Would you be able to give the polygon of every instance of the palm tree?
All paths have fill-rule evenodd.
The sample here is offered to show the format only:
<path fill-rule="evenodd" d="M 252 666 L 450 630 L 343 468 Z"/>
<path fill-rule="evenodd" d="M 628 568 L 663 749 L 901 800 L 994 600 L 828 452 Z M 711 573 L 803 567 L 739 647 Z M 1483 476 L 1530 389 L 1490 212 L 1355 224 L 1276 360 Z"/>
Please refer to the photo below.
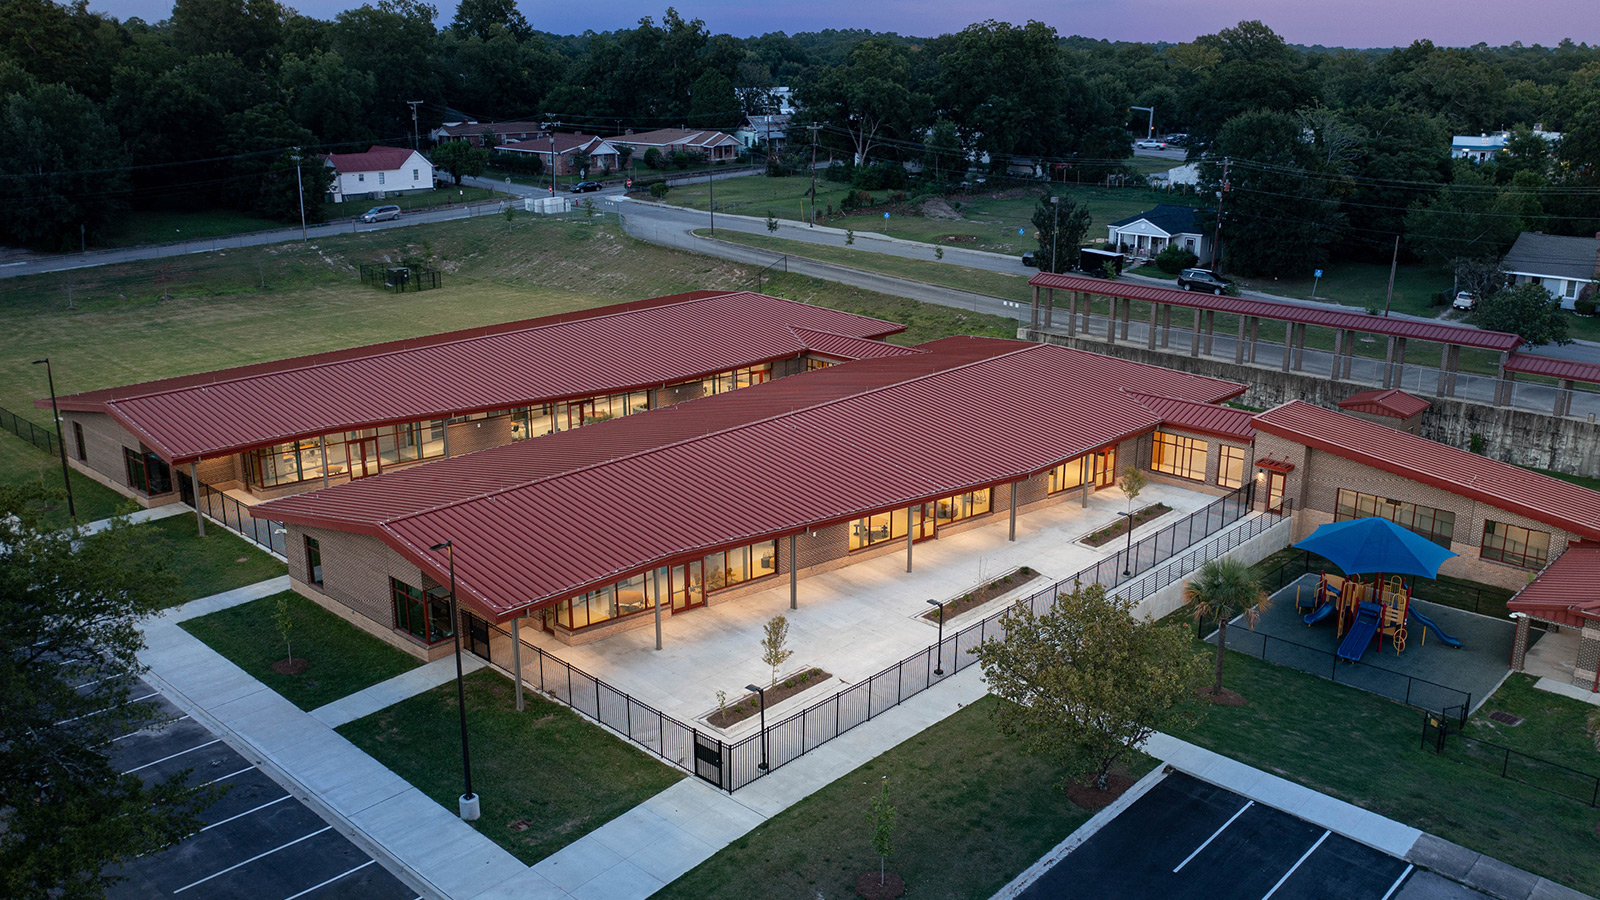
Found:
<path fill-rule="evenodd" d="M 1235 617 L 1242 615 L 1247 626 L 1253 631 L 1262 611 L 1270 607 L 1271 598 L 1261 587 L 1256 575 L 1250 566 L 1236 559 L 1224 557 L 1205 562 L 1195 578 L 1186 583 L 1183 595 L 1186 603 L 1193 604 L 1192 615 L 1197 619 L 1214 619 L 1218 627 L 1214 685 L 1211 690 L 1213 697 L 1221 692 L 1227 625 Z"/>

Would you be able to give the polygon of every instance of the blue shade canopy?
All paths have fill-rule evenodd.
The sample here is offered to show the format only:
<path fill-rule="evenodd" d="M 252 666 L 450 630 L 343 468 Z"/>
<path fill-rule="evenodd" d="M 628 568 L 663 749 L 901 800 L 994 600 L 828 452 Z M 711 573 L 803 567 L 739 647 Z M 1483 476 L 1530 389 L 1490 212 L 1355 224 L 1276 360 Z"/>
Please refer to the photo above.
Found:
<path fill-rule="evenodd" d="M 1379 573 L 1407 574 L 1435 578 L 1441 564 L 1456 554 L 1411 531 L 1379 516 L 1322 524 L 1309 536 L 1292 546 L 1323 556 L 1348 574 Z"/>

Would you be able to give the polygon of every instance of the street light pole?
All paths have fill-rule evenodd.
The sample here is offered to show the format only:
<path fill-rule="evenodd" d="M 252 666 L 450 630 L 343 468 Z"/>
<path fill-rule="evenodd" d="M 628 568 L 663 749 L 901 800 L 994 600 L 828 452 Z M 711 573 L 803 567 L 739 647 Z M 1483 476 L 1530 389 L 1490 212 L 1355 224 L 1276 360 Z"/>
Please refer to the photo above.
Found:
<path fill-rule="evenodd" d="M 464 782 L 464 793 L 459 799 L 459 816 L 466 821 L 474 821 L 480 816 L 480 800 L 473 790 L 472 785 L 469 751 L 460 638 L 459 634 L 461 625 L 456 590 L 456 582 L 453 559 L 453 541 L 448 540 L 431 546 L 430 550 L 437 551 L 442 549 L 447 551 L 450 585 L 451 606 L 450 610 L 456 667 L 456 674 Z"/>
<path fill-rule="evenodd" d="M 1052 273 L 1060 273 L 1058 249 L 1059 235 L 1059 196 L 1052 194 L 1050 200 L 1053 211 L 1052 256 L 1050 262 Z"/>
<path fill-rule="evenodd" d="M 1127 516 L 1127 536 L 1128 538 L 1125 559 L 1124 577 L 1132 577 L 1132 572 L 1131 539 L 1134 528 L 1134 513 L 1130 511 L 1126 512 L 1119 512 L 1118 515 Z"/>
<path fill-rule="evenodd" d="M 940 601 L 929 599 L 927 603 L 936 607 L 939 613 L 938 620 L 938 636 L 936 666 L 934 670 L 935 675 L 943 675 L 942 662 L 942 631 L 944 615 L 944 603 Z"/>
<path fill-rule="evenodd" d="M 713 238 L 715 235 L 715 212 L 714 189 L 714 171 L 708 168 L 708 183 L 709 197 L 708 206 L 710 217 L 710 233 Z"/>
<path fill-rule="evenodd" d="M 748 684 L 747 689 L 758 693 L 760 705 L 760 723 L 762 751 L 762 761 L 758 766 L 759 770 L 764 772 L 768 770 L 768 741 L 765 723 L 765 704 L 764 689 L 754 684 Z"/>
<path fill-rule="evenodd" d="M 293 147 L 295 155 L 297 182 L 297 193 L 299 200 L 299 207 L 302 226 L 302 239 L 304 243 L 308 239 L 305 212 L 302 173 L 300 147 Z"/>
<path fill-rule="evenodd" d="M 33 364 L 45 364 L 47 373 L 47 378 L 52 404 L 52 411 L 56 427 L 59 456 L 64 480 L 70 517 L 76 519 L 75 507 L 65 449 L 64 436 L 58 406 L 56 393 L 53 384 L 53 373 L 49 357 L 33 361 Z"/>
<path fill-rule="evenodd" d="M 1147 111 L 1149 114 L 1149 122 L 1147 138 L 1153 138 L 1154 131 L 1153 128 L 1153 121 L 1154 107 L 1147 107 L 1133 106 L 1129 109 L 1141 111 Z"/>

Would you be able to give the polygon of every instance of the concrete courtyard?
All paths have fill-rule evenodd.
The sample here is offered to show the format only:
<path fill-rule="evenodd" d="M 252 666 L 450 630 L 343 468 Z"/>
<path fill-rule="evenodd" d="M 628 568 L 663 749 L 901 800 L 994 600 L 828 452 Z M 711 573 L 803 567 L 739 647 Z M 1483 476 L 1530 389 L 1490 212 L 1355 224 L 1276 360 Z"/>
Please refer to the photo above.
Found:
<path fill-rule="evenodd" d="M 1044 588 L 1122 550 L 1123 539 L 1093 549 L 1078 539 L 1115 521 L 1128 504 L 1121 490 L 1112 486 L 1091 495 L 1086 509 L 1075 493 L 1060 502 L 1018 516 L 1016 542 L 1008 542 L 1008 516 L 1002 511 L 981 527 L 915 545 L 912 572 L 906 573 L 904 550 L 799 580 L 797 610 L 789 610 L 789 581 L 780 575 L 770 590 L 663 619 L 663 650 L 654 650 L 654 623 L 582 646 L 568 646 L 524 622 L 522 639 L 673 717 L 716 734 L 701 718 L 717 710 L 717 691 L 725 691 L 730 702 L 744 695 L 746 684 L 766 684 L 772 673 L 760 660 L 764 625 L 777 614 L 789 618 L 788 646 L 794 654 L 780 669 L 780 676 L 818 666 L 834 677 L 767 710 L 770 719 L 804 707 L 868 677 L 935 642 L 936 624 L 920 617 L 931 609 L 928 599 L 951 600 L 1024 564 L 1042 574 L 1039 579 L 945 622 L 947 634 L 992 614 L 1017 597 Z M 1192 490 L 1151 484 L 1135 500 L 1136 507 L 1162 502 L 1173 511 L 1135 530 L 1135 542 L 1218 499 Z M 719 733 L 737 738 L 758 728 L 752 717 Z"/>

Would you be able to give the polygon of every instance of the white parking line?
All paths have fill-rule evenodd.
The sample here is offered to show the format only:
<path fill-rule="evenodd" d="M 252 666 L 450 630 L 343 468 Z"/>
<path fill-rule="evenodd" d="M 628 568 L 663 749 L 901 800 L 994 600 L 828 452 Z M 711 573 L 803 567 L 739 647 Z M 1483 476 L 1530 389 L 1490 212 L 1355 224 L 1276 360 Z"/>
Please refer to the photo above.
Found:
<path fill-rule="evenodd" d="M 262 809 L 275 805 L 291 798 L 291 794 L 285 794 L 284 796 L 260 805 L 252 809 L 240 813 L 223 820 L 205 826 L 199 831 L 203 832 L 251 814 Z"/>
<path fill-rule="evenodd" d="M 351 874 L 374 864 L 375 860 L 369 859 L 367 862 L 362 864 L 312 887 L 290 896 L 284 900 L 295 900 Z"/>
<path fill-rule="evenodd" d="M 322 828 L 241 862 L 174 890 L 173 894 L 177 894 L 277 852 L 295 844 L 302 842 L 332 829 L 331 824 Z"/>
<path fill-rule="evenodd" d="M 1254 801 L 1250 800 L 1242 807 L 1176 867 L 1172 871 L 1176 874 L 1202 851 L 1240 816 L 1253 805 Z"/>
<path fill-rule="evenodd" d="M 106 712 L 108 709 L 117 708 L 123 705 L 142 701 L 159 695 L 157 691 L 152 693 L 131 699 L 115 706 L 104 709 L 96 710 L 81 716 L 73 717 L 53 723 L 58 726 L 66 724 Z"/>
<path fill-rule="evenodd" d="M 1269 900 L 1309 856 L 1315 852 L 1332 832 L 1325 830 L 1323 834 L 1297 861 L 1262 898 L 1262 900 Z"/>
<path fill-rule="evenodd" d="M 1383 896 L 1380 900 L 1388 900 L 1401 885 L 1414 868 L 1413 864 L 1408 864 L 1406 868 Z"/>
<path fill-rule="evenodd" d="M 162 758 L 122 772 L 121 774 L 131 774 L 169 760 L 206 747 L 220 743 L 221 739 L 214 739 L 210 741 L 167 756 Z"/>
<path fill-rule="evenodd" d="M 209 786 L 252 770 L 256 767 L 248 765 L 247 767 L 217 778 L 200 785 L 200 787 Z"/>
<path fill-rule="evenodd" d="M 149 730 L 153 726 L 146 726 L 146 727 L 117 737 L 112 739 L 112 743 L 129 737 L 143 733 Z M 166 722 L 157 724 L 165 725 L 172 724 L 189 718 L 190 717 L 186 714 Z"/>

